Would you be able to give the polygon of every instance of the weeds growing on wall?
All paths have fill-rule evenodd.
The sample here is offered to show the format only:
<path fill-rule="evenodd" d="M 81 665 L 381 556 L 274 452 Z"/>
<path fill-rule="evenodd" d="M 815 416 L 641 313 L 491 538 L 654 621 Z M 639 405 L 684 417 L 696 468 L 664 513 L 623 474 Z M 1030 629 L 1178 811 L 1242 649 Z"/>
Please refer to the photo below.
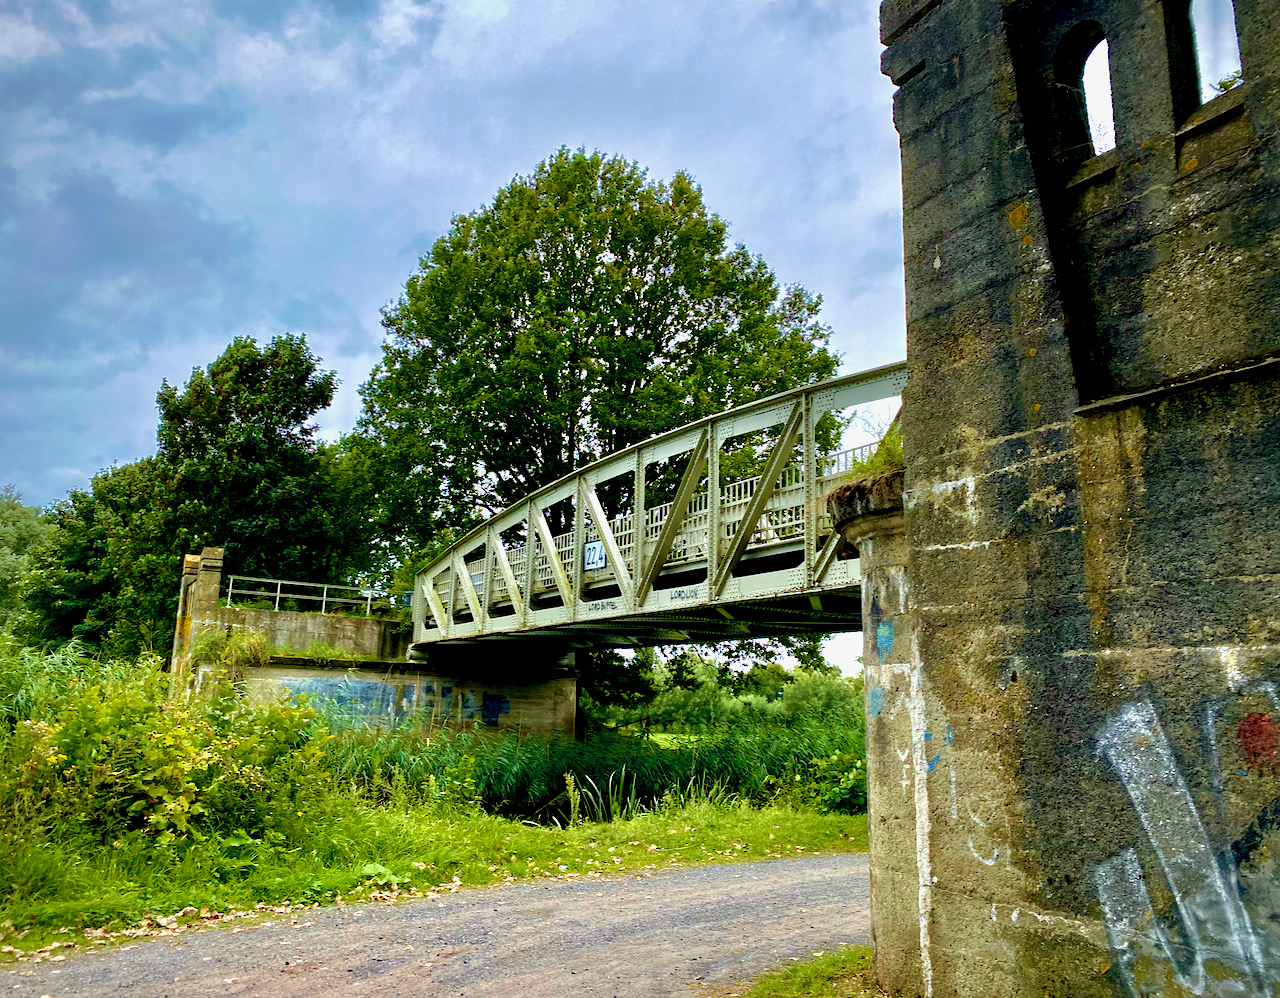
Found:
<path fill-rule="evenodd" d="M 849 470 L 843 475 L 841 485 L 878 476 L 892 470 L 902 468 L 905 464 L 901 426 L 899 418 L 895 416 L 874 451 L 864 459 L 853 462 Z"/>
<path fill-rule="evenodd" d="M 786 855 L 815 848 L 865 848 L 865 818 L 817 814 L 839 782 L 822 776 L 832 754 L 862 751 L 860 730 L 840 741 L 829 725 L 763 717 L 668 748 L 638 737 L 609 735 L 577 744 L 406 726 L 383 734 L 335 723 L 315 706 L 287 701 L 248 703 L 227 682 L 213 683 L 194 695 L 169 698 L 168 677 L 153 658 L 128 664 L 89 658 L 72 644 L 51 655 L 0 644 L 0 883 L 0 944 L 27 951 L 57 938 L 79 938 L 99 925 L 130 925 L 148 913 L 169 920 L 261 904 L 303 904 L 372 891 L 444 890 L 526 876 L 583 876 L 689 862 Z M 256 650 L 231 642 L 214 650 L 229 667 Z"/>
<path fill-rule="evenodd" d="M 246 631 L 237 631 L 230 634 L 219 631 L 206 631 L 197 635 L 190 645 L 189 654 L 191 661 L 216 666 L 231 674 L 236 674 L 248 667 L 262 667 L 268 664 L 271 651 L 262 635 Z"/>

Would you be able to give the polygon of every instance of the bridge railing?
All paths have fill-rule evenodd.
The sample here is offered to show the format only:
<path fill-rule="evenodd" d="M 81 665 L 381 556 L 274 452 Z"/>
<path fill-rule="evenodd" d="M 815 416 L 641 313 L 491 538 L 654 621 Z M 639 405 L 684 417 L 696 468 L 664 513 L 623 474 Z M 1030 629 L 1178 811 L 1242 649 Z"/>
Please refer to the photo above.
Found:
<path fill-rule="evenodd" d="M 363 611 L 364 616 L 370 616 L 375 608 L 384 605 L 391 595 L 388 591 L 374 588 L 232 575 L 227 578 L 223 594 L 228 606 L 266 606 L 275 610 L 299 608 L 305 612 Z"/>
<path fill-rule="evenodd" d="M 830 454 L 819 452 L 818 423 L 826 413 L 902 394 L 906 364 L 896 364 L 790 391 L 689 424 L 608 456 L 536 492 L 463 537 L 418 576 L 414 599 L 415 641 L 434 641 L 565 625 L 748 598 L 756 594 L 781 594 L 847 586 L 855 581 L 856 565 L 835 559 L 838 544 L 819 497 L 876 447 L 875 443 Z M 773 436 L 761 474 L 721 484 L 720 463 L 724 444 L 767 432 Z M 682 472 L 672 500 L 650 507 L 645 497 L 665 468 L 663 483 L 669 495 L 671 466 Z M 554 507 L 562 516 L 571 507 L 572 527 L 553 533 L 547 515 Z M 614 483 L 606 492 L 627 508 L 605 511 L 600 488 Z"/>
<path fill-rule="evenodd" d="M 784 471 L 757 527 L 751 546 L 785 539 L 803 531 L 803 505 L 795 502 L 803 485 L 803 466 L 791 465 Z M 667 560 L 667 567 L 705 557 L 705 545 L 699 544 L 706 529 L 707 491 L 695 495 L 687 518 Z M 755 476 L 730 482 L 721 488 L 723 540 L 731 539 L 738 526 L 738 518 L 760 483 L 761 477 Z M 826 472 L 819 477 L 820 491 L 829 487 L 850 471 L 856 461 L 864 460 L 880 445 L 878 441 L 826 455 L 821 462 Z M 635 571 L 635 516 L 628 512 L 609 521 L 611 531 L 628 569 Z M 644 529 L 650 541 L 658 536 L 673 504 L 667 503 L 646 510 Z M 545 552 L 538 552 L 534 576 L 540 589 L 547 589 L 555 585 L 550 560 Z M 507 547 L 517 582 L 523 587 L 523 542 Z M 464 562 L 478 592 L 483 589 L 484 556 Z M 574 533 L 566 532 L 555 536 L 555 549 L 564 558 L 574 547 Z M 585 540 L 589 544 L 600 542 L 601 536 L 592 524 L 587 524 Z M 613 578 L 613 568 L 607 564 L 596 574 L 594 582 Z M 504 580 L 498 577 L 495 581 L 495 600 L 507 595 Z M 830 526 L 825 509 L 819 509 L 820 529 Z"/>

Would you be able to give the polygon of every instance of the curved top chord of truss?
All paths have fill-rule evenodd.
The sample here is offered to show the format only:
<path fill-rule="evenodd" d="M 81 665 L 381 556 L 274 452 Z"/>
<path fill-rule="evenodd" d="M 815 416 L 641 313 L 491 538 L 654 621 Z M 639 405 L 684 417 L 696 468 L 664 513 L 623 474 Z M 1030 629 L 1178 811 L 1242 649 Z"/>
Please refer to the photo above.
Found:
<path fill-rule="evenodd" d="M 817 422 L 830 411 L 900 395 L 907 379 L 903 362 L 781 393 L 692 423 L 610 455 L 538 491 L 468 533 L 417 576 L 413 601 L 415 644 L 539 636 L 577 645 L 637 645 L 860 629 L 859 562 L 844 558 L 819 497 L 875 445 L 832 453 L 819 452 Z M 750 437 L 764 455 L 760 475 L 729 481 L 721 471 L 722 448 L 728 441 Z"/>

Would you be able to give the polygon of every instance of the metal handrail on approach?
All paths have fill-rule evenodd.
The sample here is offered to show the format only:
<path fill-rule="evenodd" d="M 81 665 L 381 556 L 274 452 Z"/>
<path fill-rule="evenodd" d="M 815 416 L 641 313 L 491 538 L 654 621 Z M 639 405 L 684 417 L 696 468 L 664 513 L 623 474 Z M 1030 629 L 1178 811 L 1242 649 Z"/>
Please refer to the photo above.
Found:
<path fill-rule="evenodd" d="M 320 606 L 319 612 L 324 613 L 331 607 L 354 606 L 363 607 L 365 617 L 371 616 L 375 600 L 381 600 L 390 596 L 389 592 L 375 588 L 240 576 L 232 575 L 227 578 L 226 597 L 229 606 L 234 606 L 236 596 L 248 597 L 254 600 L 266 599 L 273 601 L 274 609 L 279 612 L 282 600 L 319 602 Z M 264 584 L 274 589 L 237 587 L 237 582 Z M 295 587 L 312 590 L 319 590 L 319 594 L 293 591 Z M 356 593 L 356 597 L 331 595 L 332 592 Z"/>

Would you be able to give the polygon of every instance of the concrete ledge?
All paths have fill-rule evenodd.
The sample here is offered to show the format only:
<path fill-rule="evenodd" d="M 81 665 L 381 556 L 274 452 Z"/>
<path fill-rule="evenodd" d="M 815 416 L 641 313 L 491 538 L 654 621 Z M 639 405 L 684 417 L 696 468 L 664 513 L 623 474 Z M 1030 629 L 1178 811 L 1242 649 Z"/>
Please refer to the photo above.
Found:
<path fill-rule="evenodd" d="M 898 468 L 880 474 L 859 479 L 833 489 L 826 497 L 827 507 L 836 530 L 841 531 L 851 522 L 863 516 L 890 513 L 899 513 L 903 511 L 904 469 Z"/>

